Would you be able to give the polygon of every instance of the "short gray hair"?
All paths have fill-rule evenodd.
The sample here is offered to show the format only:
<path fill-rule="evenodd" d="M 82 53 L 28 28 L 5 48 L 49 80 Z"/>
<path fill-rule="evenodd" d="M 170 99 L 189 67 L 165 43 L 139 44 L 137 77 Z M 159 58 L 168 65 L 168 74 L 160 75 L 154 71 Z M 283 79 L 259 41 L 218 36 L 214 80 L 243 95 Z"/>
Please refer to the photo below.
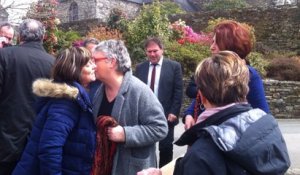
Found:
<path fill-rule="evenodd" d="M 45 29 L 42 23 L 36 20 L 32 19 L 26 19 L 20 24 L 19 28 L 19 32 L 21 41 L 42 41 L 45 33 Z"/>
<path fill-rule="evenodd" d="M 124 42 L 120 40 L 116 40 L 112 39 L 110 40 L 106 40 L 101 42 L 95 47 L 94 52 L 103 52 L 108 59 L 112 59 L 113 58 L 117 60 L 118 66 L 117 71 L 124 73 L 130 70 L 131 68 L 131 60 L 127 49 L 125 46 Z"/>

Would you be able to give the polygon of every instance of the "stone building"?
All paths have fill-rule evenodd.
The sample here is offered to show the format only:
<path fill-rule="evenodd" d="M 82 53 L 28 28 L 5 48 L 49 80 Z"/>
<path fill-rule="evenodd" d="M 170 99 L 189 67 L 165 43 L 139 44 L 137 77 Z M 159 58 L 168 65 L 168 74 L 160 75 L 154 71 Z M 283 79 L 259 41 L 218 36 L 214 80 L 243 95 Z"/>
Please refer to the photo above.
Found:
<path fill-rule="evenodd" d="M 102 22 L 106 22 L 112 9 L 116 8 L 120 9 L 130 18 L 135 17 L 138 12 L 142 4 L 151 2 L 151 0 L 59 0 L 58 13 L 58 18 L 60 19 L 62 23 L 65 23 L 75 21 L 79 21 L 89 19 L 97 19 Z"/>
<path fill-rule="evenodd" d="M 58 17 L 62 23 L 66 23 L 74 21 L 79 21 L 91 19 L 97 19 L 101 22 L 106 22 L 112 9 L 116 8 L 121 10 L 130 18 L 135 17 L 137 14 L 140 8 L 143 4 L 151 3 L 153 0 L 59 0 L 58 13 Z M 206 3 L 213 1 L 214 0 L 171 0 L 180 5 L 184 10 L 193 12 L 202 10 L 202 6 Z M 262 7 L 276 6 L 283 5 L 292 4 L 297 4 L 297 0 L 246 0 L 247 3 L 253 7 L 257 6 Z"/>

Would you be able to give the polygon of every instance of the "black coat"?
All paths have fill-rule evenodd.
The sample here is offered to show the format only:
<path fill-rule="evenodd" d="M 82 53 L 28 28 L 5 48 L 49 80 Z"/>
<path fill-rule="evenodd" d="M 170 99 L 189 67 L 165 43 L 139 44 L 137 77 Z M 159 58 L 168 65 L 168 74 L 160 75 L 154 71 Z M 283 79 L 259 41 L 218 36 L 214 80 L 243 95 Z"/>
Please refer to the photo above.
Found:
<path fill-rule="evenodd" d="M 43 78 L 41 77 L 49 78 L 51 69 L 54 62 L 54 57 L 48 54 L 44 49 L 41 42 L 26 42 L 20 45 L 0 49 L 0 151 L 0 162 L 14 162 L 19 159 L 26 143 L 26 138 L 31 130 L 33 121 L 35 116 L 34 110 L 32 108 L 36 98 L 32 92 L 32 82 L 38 78 Z"/>

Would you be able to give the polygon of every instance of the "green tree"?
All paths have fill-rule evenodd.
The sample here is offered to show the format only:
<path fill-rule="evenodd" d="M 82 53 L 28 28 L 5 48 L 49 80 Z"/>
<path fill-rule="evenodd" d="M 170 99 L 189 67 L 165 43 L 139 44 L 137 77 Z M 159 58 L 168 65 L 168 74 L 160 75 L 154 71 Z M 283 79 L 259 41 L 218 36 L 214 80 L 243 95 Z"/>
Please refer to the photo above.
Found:
<path fill-rule="evenodd" d="M 170 22 L 167 16 L 171 13 L 179 11 L 177 8 L 177 11 L 174 5 L 168 11 L 167 7 L 171 7 L 171 2 L 160 2 L 156 0 L 151 4 L 149 5 L 143 5 L 140 13 L 134 20 L 125 22 L 127 23 L 126 29 L 123 35 L 132 58 L 133 62 L 136 63 L 140 61 L 145 57 L 142 45 L 142 43 L 147 37 L 151 36 L 155 36 L 159 37 L 164 41 L 168 41 L 172 33 L 169 29 Z"/>

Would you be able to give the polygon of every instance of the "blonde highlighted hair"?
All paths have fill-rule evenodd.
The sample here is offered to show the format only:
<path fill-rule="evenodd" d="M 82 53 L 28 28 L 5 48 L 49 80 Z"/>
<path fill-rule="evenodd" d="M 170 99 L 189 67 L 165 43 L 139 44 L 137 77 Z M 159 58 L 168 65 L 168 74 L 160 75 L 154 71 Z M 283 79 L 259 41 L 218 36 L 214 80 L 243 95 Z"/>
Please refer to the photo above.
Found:
<path fill-rule="evenodd" d="M 245 61 L 240 58 L 236 53 L 229 51 L 220 51 L 220 52 L 204 60 L 197 66 L 195 74 L 195 80 L 197 85 L 203 96 L 211 103 L 217 106 L 223 106 L 231 103 L 238 102 L 247 102 L 246 97 L 249 91 L 248 83 L 249 81 L 249 71 Z"/>

